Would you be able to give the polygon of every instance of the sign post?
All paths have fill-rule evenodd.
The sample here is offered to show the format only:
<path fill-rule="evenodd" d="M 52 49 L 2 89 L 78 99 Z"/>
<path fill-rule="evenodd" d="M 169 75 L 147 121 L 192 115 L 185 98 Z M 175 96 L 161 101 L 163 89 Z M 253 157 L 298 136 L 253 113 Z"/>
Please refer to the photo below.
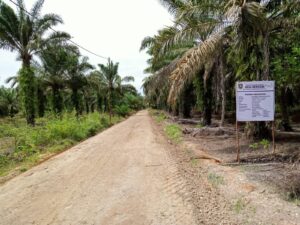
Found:
<path fill-rule="evenodd" d="M 272 127 L 273 145 L 273 152 L 275 152 L 275 127 L 274 123 L 275 117 L 275 81 L 253 81 L 251 82 L 236 82 L 236 117 L 237 125 L 236 123 L 237 135 L 237 160 L 239 163 L 240 155 L 239 137 L 238 130 L 238 122 L 268 121 L 272 121 L 273 123 Z"/>
<path fill-rule="evenodd" d="M 239 164 L 240 160 L 240 151 L 239 136 L 239 125 L 237 120 L 236 122 L 236 134 L 237 148 L 237 161 Z"/>

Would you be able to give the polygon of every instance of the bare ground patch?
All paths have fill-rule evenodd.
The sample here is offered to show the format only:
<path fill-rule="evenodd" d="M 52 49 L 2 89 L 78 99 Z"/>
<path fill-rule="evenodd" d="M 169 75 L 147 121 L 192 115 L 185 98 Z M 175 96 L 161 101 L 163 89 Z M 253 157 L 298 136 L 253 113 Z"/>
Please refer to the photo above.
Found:
<path fill-rule="evenodd" d="M 197 191 L 203 194 L 203 190 L 211 189 L 213 194 L 204 193 L 205 197 L 209 199 L 214 198 L 218 207 L 210 210 L 214 212 L 220 212 L 220 206 L 223 205 L 222 211 L 229 215 L 231 220 L 230 224 L 288 224 L 295 225 L 300 224 L 299 190 L 300 184 L 300 168 L 299 163 L 300 141 L 294 139 L 291 141 L 278 141 L 276 144 L 276 154 L 272 154 L 271 145 L 264 145 L 259 143 L 253 147 L 254 142 L 250 142 L 244 138 L 241 139 L 241 164 L 239 165 L 235 162 L 236 158 L 235 135 L 233 126 L 227 125 L 224 132 L 215 129 L 212 136 L 211 132 L 201 131 L 200 136 L 197 132 L 191 133 L 185 132 L 185 129 L 195 128 L 195 125 L 182 124 L 181 126 L 184 134 L 179 149 L 173 155 L 180 163 L 183 172 Z M 203 195 L 202 198 L 195 198 L 195 203 L 200 205 L 203 200 Z M 201 218 L 207 216 L 200 211 L 198 213 Z M 206 221 L 201 221 L 205 224 L 219 224 Z M 174 120 L 168 120 L 167 123 L 174 123 Z M 205 205 L 205 208 L 210 207 Z"/>

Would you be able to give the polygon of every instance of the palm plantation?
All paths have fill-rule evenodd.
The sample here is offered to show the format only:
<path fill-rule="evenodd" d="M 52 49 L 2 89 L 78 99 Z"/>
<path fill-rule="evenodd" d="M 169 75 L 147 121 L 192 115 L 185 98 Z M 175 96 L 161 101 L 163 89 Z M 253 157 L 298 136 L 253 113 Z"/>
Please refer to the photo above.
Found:
<path fill-rule="evenodd" d="M 52 27 L 62 23 L 62 18 L 55 14 L 40 14 L 45 0 L 37 0 L 31 10 L 27 10 L 23 0 L 17 0 L 18 8 L 15 10 L 0 0 L 0 49 L 16 52 L 18 56 L 17 60 L 23 62 L 18 74 L 11 74 L 7 81 L 11 86 L 10 88 L 0 87 L 0 176 L 14 168 L 28 163 L 34 165 L 40 161 L 40 156 L 44 154 L 51 154 L 59 152 L 86 138 L 94 135 L 105 128 L 120 121 L 120 120 L 143 107 L 143 99 L 131 82 L 135 81 L 132 77 L 120 77 L 118 64 L 108 60 L 107 64 L 99 64 L 99 70 L 90 63 L 88 57 L 81 54 L 79 47 L 70 40 L 71 36 L 64 32 L 55 31 Z M 10 143 L 6 146 L 7 139 Z"/>
<path fill-rule="evenodd" d="M 166 110 L 171 110 L 174 114 L 189 115 L 183 111 L 199 110 L 202 115 L 202 125 L 210 125 L 212 116 L 215 112 L 221 118 L 220 125 L 224 124 L 226 111 L 234 111 L 234 82 L 240 80 L 265 80 L 274 79 L 280 83 L 282 79 L 276 74 L 281 66 L 278 58 L 281 53 L 287 51 L 296 58 L 295 51 L 300 48 L 298 42 L 294 35 L 299 32 L 299 2 L 294 1 L 184 1 L 160 0 L 174 17 L 174 25 L 159 31 L 158 35 L 145 38 L 142 44 L 142 49 L 148 49 L 148 53 L 152 57 L 149 61 L 149 68 L 146 72 L 153 74 L 145 80 L 144 89 L 149 103 L 154 106 L 159 107 L 163 106 Z M 299 66 L 289 64 L 286 68 L 293 67 L 289 72 L 288 78 L 289 82 L 285 82 L 282 93 L 286 93 L 290 85 L 293 85 L 293 95 L 298 95 L 299 81 Z M 253 136 L 260 138 L 269 133 L 265 123 L 255 123 L 253 129 Z M 289 117 L 285 107 L 281 107 L 282 127 L 288 129 Z M 184 51 L 174 52 L 177 48 Z M 158 65 L 157 61 L 166 63 Z M 278 100 L 284 104 L 285 100 Z M 166 101 L 169 104 L 161 104 Z M 192 101 L 191 105 L 186 103 Z"/>
<path fill-rule="evenodd" d="M 34 71 L 31 64 L 34 55 L 41 51 L 45 44 L 58 39 L 65 38 L 69 38 L 69 35 L 62 33 L 54 32 L 56 33 L 51 33 L 46 36 L 45 35 L 50 29 L 52 27 L 63 22 L 59 16 L 54 14 L 47 14 L 43 16 L 40 15 L 44 0 L 40 0 L 36 2 L 30 11 L 30 16 L 25 12 L 26 8 L 23 0 L 19 0 L 17 1 L 20 6 L 16 12 L 11 7 L 0 1 L 0 44 L 1 48 L 17 52 L 20 60 L 22 61 L 22 67 L 19 73 L 20 89 L 22 97 L 22 102 L 24 106 L 27 123 L 33 125 L 35 124 L 35 112 L 36 114 L 35 100 L 36 92 Z"/>

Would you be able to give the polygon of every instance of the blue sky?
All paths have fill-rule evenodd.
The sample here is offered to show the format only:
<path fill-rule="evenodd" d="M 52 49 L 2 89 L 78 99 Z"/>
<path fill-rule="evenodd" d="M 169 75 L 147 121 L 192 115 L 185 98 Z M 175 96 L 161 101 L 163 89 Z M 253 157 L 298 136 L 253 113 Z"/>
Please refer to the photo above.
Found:
<path fill-rule="evenodd" d="M 161 6 L 158 0 L 87 0 L 83 1 L 61 0 L 45 0 L 44 6 L 42 10 L 43 14 L 48 13 L 55 13 L 61 15 L 64 21 L 64 24 L 53 28 L 57 30 L 62 30 L 70 33 L 74 41 L 97 54 L 102 55 L 120 63 L 119 74 L 122 76 L 134 76 L 136 80 L 134 84 L 139 91 L 145 75 L 143 71 L 147 65 L 146 62 L 148 55 L 144 52 L 139 52 L 140 43 L 144 37 L 154 35 L 157 31 L 165 26 L 172 24 L 172 18 L 165 8 Z M 20 62 L 16 62 L 16 54 L 5 50 L 0 50 L 0 85 L 4 84 L 7 77 L 15 75 L 20 67 Z M 84 51 L 81 51 L 83 55 L 88 56 L 92 64 L 96 65 L 99 63 L 106 63 L 105 60 L 96 57 Z M 34 0 L 25 0 L 26 7 L 30 9 Z M 2 0 L 5 2 L 13 7 L 8 0 Z"/>

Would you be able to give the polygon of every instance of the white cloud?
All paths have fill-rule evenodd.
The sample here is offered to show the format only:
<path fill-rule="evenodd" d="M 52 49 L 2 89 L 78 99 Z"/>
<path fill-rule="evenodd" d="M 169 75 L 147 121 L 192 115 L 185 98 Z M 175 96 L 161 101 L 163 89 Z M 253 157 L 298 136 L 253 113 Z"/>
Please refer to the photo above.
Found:
<path fill-rule="evenodd" d="M 171 24 L 171 17 L 167 11 L 159 4 L 158 0 L 88 0 L 82 1 L 60 0 L 46 0 L 43 9 L 43 13 L 55 13 L 61 15 L 64 21 L 64 24 L 54 28 L 68 32 L 75 38 L 73 40 L 88 49 L 100 55 L 107 57 L 111 57 L 111 60 L 120 62 L 120 68 L 119 72 L 121 76 L 131 75 L 136 77 L 135 86 L 139 89 L 145 76 L 142 72 L 146 66 L 147 54 L 139 52 L 140 43 L 145 36 L 151 36 L 156 34 L 157 30 Z M 15 63 L 16 56 L 10 54 L 6 51 L 0 49 L 0 77 L 1 75 L 0 84 L 9 76 L 17 72 L 21 63 Z M 82 54 L 88 56 L 92 64 L 96 65 L 99 63 L 106 63 L 105 60 L 101 59 L 82 51 Z M 30 0 L 25 0 L 28 9 L 34 1 Z"/>

